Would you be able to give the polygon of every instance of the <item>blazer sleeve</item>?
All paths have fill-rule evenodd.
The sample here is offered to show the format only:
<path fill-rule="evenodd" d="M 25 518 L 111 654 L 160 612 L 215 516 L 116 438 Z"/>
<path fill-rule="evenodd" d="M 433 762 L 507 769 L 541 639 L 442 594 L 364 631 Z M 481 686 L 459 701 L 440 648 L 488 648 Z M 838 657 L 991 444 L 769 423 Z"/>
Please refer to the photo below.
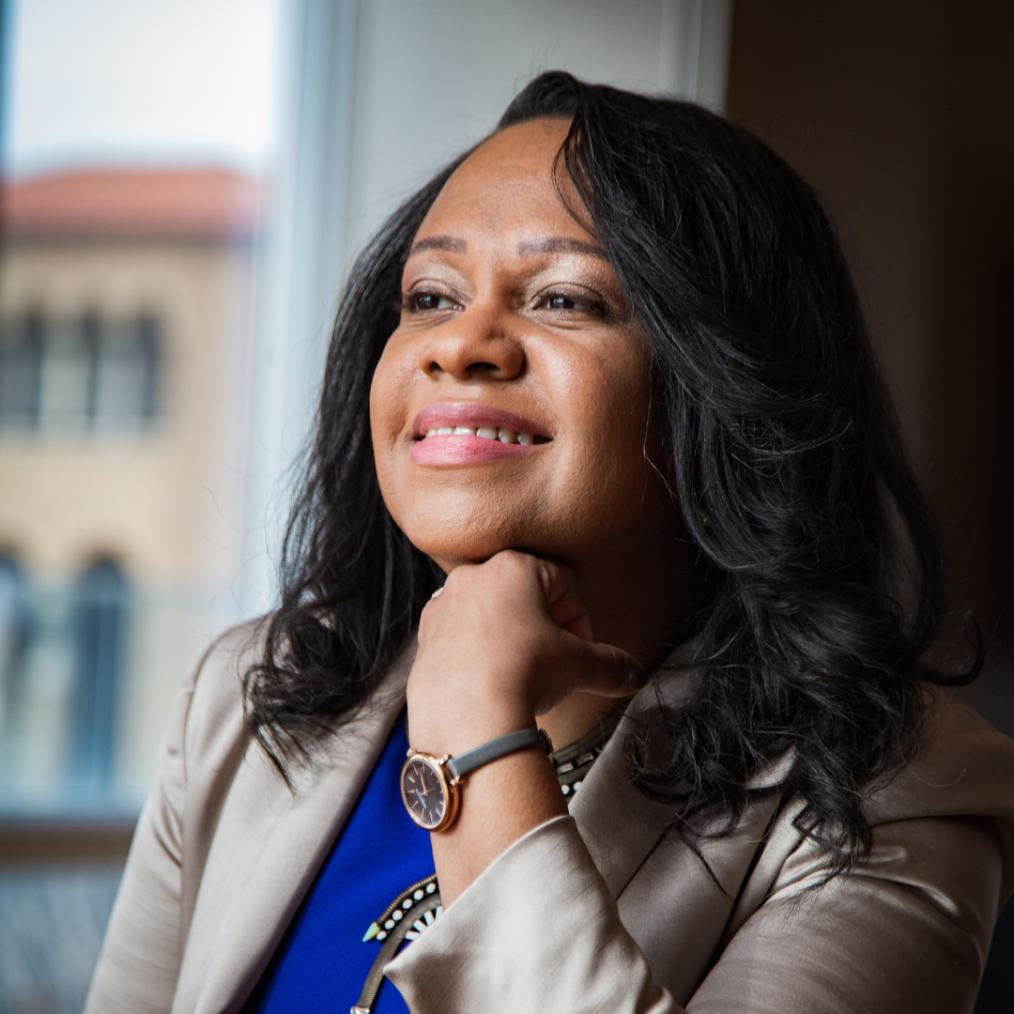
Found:
<path fill-rule="evenodd" d="M 864 868 L 822 883 L 819 850 L 801 845 L 785 864 L 770 896 L 733 937 L 685 1009 L 694 1014 L 955 1014 L 971 1011 L 1001 890 L 1002 846 L 993 820 L 961 817 L 895 821 L 875 828 L 873 853 Z M 667 1014 L 683 1011 L 670 994 L 654 983 L 646 959 L 620 921 L 616 905 L 581 840 L 573 819 L 562 817 L 541 826 L 511 846 L 451 905 L 440 919 L 387 967 L 388 976 L 400 989 L 414 1014 L 518 1014 L 550 1011 Z"/>
<path fill-rule="evenodd" d="M 182 817 L 186 783 L 184 735 L 198 667 L 178 693 L 163 738 L 156 781 L 139 818 L 123 876 L 83 1014 L 160 1014 L 171 1010 L 181 959 Z"/>
<path fill-rule="evenodd" d="M 617 906 L 570 817 L 559 817 L 538 827 L 511 845 L 448 907 L 440 918 L 386 967 L 387 977 L 399 988 L 413 1014 L 528 1014 L 594 1012 L 614 1014 L 662 1014 L 681 1010 L 667 992 L 653 983 L 647 960 L 620 921 Z"/>
<path fill-rule="evenodd" d="M 874 843 L 868 862 L 849 873 L 824 882 L 819 849 L 807 841 L 785 864 L 772 893 L 731 939 L 721 957 L 687 1006 L 691 1014 L 725 1014 L 732 1011 L 789 1014 L 961 1014 L 972 1011 L 1003 887 L 1002 845 L 994 821 L 973 817 L 934 817 L 894 821 L 874 828 Z"/>

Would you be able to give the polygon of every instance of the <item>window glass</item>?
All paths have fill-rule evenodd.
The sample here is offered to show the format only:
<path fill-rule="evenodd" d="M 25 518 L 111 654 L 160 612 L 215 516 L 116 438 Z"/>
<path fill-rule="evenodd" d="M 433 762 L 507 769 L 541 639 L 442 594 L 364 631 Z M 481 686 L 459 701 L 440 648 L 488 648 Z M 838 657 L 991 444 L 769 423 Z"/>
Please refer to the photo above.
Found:
<path fill-rule="evenodd" d="M 43 350 L 42 321 L 40 315 L 29 313 L 0 324 L 0 429 L 33 429 L 38 422 Z"/>
<path fill-rule="evenodd" d="M 79 432 L 84 430 L 88 422 L 92 365 L 92 355 L 84 331 L 76 320 L 46 321 L 44 325 L 40 407 L 40 423 L 44 428 L 59 431 Z"/>
<path fill-rule="evenodd" d="M 69 765 L 75 781 L 90 786 L 103 787 L 112 775 L 112 750 L 117 706 L 117 691 L 121 682 L 125 659 L 125 642 L 130 623 L 129 590 L 121 568 L 113 561 L 101 561 L 88 568 L 78 583 L 75 596 L 73 697 L 71 712 L 72 732 Z"/>
<path fill-rule="evenodd" d="M 262 214 L 273 172 L 275 65 L 283 0 L 18 0 L 0 5 L 3 83 L 0 214 L 0 1011 L 81 1011 L 137 815 L 152 781 L 162 731 L 178 687 L 214 634 L 245 616 L 240 603 L 247 521 L 250 342 Z"/>
<path fill-rule="evenodd" d="M 29 635 L 30 611 L 27 595 L 27 585 L 22 570 L 11 557 L 0 553 L 0 771 L 8 770 L 12 759 L 9 755 L 11 736 L 16 724 L 20 696 L 23 659 Z"/>
<path fill-rule="evenodd" d="M 117 821 L 136 815 L 152 779 L 161 732 L 179 683 L 214 633 L 245 616 L 239 601 L 248 507 L 245 498 L 252 314 L 262 214 L 274 157 L 273 123 L 281 0 L 183 0 L 168 6 L 151 0 L 23 0 L 6 6 L 0 269 L 0 590 L 0 819 Z"/>
<path fill-rule="evenodd" d="M 96 323 L 93 391 L 93 418 L 95 429 L 102 431 L 128 431 L 143 428 L 154 420 L 158 379 L 158 324 L 153 318 L 139 317 L 130 321 Z"/>

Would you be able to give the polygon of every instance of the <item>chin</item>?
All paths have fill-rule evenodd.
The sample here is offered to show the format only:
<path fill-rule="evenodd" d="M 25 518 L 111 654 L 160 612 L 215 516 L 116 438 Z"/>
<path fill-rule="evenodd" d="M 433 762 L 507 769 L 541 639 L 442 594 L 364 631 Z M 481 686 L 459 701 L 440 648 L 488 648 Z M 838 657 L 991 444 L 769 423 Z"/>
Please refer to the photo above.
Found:
<path fill-rule="evenodd" d="M 414 546 L 432 559 L 446 572 L 461 564 L 483 562 L 503 550 L 518 547 L 518 543 L 507 538 L 502 533 L 478 531 L 435 532 L 430 528 L 422 532 L 406 531 L 407 535 Z"/>
<path fill-rule="evenodd" d="M 411 512 L 392 513 L 396 521 L 415 547 L 433 559 L 445 570 L 462 563 L 481 562 L 504 550 L 533 544 L 533 529 L 544 529 L 546 524 L 533 523 L 538 510 L 523 497 L 515 497 L 511 502 L 505 497 L 493 495 L 482 497 L 416 496 Z"/>

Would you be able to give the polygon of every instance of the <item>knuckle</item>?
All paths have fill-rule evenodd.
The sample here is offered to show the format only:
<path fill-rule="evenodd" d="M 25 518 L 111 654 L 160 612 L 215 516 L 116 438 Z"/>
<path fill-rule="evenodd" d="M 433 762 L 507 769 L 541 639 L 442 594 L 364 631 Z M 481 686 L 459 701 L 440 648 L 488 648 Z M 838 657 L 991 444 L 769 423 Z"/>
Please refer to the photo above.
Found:
<path fill-rule="evenodd" d="M 496 569 L 509 573 L 523 569 L 524 565 L 524 555 L 514 550 L 508 549 L 496 554 L 491 560 Z"/>
<path fill-rule="evenodd" d="M 469 564 L 462 564 L 457 566 L 448 573 L 443 586 L 446 594 L 448 592 L 452 592 L 464 583 L 465 585 L 469 581 L 470 573 L 475 567 Z"/>

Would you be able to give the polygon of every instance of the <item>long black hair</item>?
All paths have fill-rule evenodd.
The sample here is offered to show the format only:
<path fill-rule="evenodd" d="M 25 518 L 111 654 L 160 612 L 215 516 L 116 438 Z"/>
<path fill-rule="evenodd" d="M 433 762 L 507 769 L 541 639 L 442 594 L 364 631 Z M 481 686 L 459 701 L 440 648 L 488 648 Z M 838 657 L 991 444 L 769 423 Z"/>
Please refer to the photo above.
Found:
<path fill-rule="evenodd" d="M 747 782 L 767 761 L 791 748 L 796 755 L 791 784 L 806 802 L 796 826 L 826 845 L 832 867 L 842 869 L 863 855 L 871 843 L 858 792 L 903 764 L 917 743 L 924 707 L 920 680 L 947 681 L 922 662 L 945 605 L 944 563 L 930 513 L 905 460 L 892 407 L 880 380 L 854 287 L 831 225 L 813 191 L 758 138 L 694 104 L 584 83 L 565 73 L 551 71 L 533 80 L 511 103 L 497 129 L 545 116 L 573 121 L 557 161 L 574 182 L 632 309 L 653 343 L 653 403 L 665 450 L 664 469 L 701 559 L 702 597 L 688 633 L 697 636 L 701 691 L 689 705 L 657 715 L 668 748 L 662 762 L 648 767 L 636 740 L 627 744 L 632 778 L 643 792 L 671 802 L 683 829 L 702 811 L 724 813 L 723 830 L 735 826 L 748 799 Z M 316 431 L 283 548 L 281 605 L 267 623 L 263 658 L 245 676 L 249 727 L 282 771 L 363 704 L 411 633 L 442 574 L 396 527 L 380 494 L 372 453 L 368 405 L 371 376 L 398 319 L 401 275 L 412 239 L 430 206 L 466 152 L 396 210 L 358 259 L 345 286 L 330 345 Z"/>

